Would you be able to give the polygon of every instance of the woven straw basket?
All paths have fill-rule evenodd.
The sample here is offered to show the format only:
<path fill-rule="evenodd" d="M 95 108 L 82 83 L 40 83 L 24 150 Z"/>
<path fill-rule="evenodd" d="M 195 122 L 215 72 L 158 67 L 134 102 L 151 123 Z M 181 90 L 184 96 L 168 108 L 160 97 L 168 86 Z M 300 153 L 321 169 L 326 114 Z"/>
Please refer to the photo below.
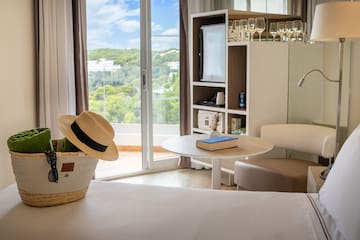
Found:
<path fill-rule="evenodd" d="M 89 184 L 93 176 L 98 160 L 85 154 L 82 152 L 57 152 L 57 157 L 58 183 L 48 181 L 48 174 L 50 170 L 50 166 L 44 153 L 24 153 L 10 152 L 11 156 L 13 169 L 15 176 L 19 193 L 22 200 L 27 205 L 35 207 L 45 207 L 59 205 L 79 200 L 85 197 Z"/>

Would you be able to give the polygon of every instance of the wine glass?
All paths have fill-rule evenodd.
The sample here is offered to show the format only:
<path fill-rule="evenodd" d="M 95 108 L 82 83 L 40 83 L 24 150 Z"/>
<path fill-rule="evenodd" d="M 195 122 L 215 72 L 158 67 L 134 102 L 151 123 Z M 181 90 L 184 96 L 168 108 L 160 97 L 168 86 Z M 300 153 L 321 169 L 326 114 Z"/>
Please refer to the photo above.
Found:
<path fill-rule="evenodd" d="M 248 18 L 248 30 L 250 33 L 250 41 L 253 41 L 253 36 L 255 32 L 255 18 Z"/>
<path fill-rule="evenodd" d="M 295 41 L 298 41 L 299 35 L 303 30 L 302 31 L 303 27 L 302 22 L 299 20 L 295 20 L 294 22 L 293 20 L 293 24 L 292 29 L 294 33 L 295 37 Z"/>
<path fill-rule="evenodd" d="M 228 27 L 228 41 L 231 42 L 233 41 L 233 35 L 234 37 L 233 28 L 233 21 L 231 20 L 229 20 Z"/>
<path fill-rule="evenodd" d="M 305 22 L 302 23 L 303 26 L 301 34 L 302 34 L 302 40 L 303 42 L 307 42 L 308 41 L 307 36 L 307 23 Z"/>
<path fill-rule="evenodd" d="M 261 41 L 261 35 L 262 33 L 265 29 L 265 18 L 263 17 L 256 17 L 255 20 L 255 31 L 258 32 L 259 38 L 260 43 Z"/>
<path fill-rule="evenodd" d="M 292 34 L 293 34 L 292 30 L 293 22 L 291 21 L 286 21 L 285 24 L 285 29 L 286 41 L 291 41 Z"/>
<path fill-rule="evenodd" d="M 246 36 L 248 32 L 248 23 L 246 19 L 242 19 L 240 20 L 241 32 L 241 36 L 240 40 L 242 41 L 246 41 L 247 40 L 247 36 Z"/>
<path fill-rule="evenodd" d="M 277 24 L 276 22 L 272 22 L 271 24 L 270 22 L 269 31 L 273 38 L 273 41 L 275 41 L 275 39 L 278 33 L 277 32 Z"/>
<path fill-rule="evenodd" d="M 240 41 L 240 30 L 241 32 L 240 20 L 234 20 L 235 32 L 235 41 Z"/>
<path fill-rule="evenodd" d="M 280 41 L 283 42 L 284 38 L 285 30 L 285 22 L 278 22 L 277 25 L 277 33 L 280 37 Z"/>

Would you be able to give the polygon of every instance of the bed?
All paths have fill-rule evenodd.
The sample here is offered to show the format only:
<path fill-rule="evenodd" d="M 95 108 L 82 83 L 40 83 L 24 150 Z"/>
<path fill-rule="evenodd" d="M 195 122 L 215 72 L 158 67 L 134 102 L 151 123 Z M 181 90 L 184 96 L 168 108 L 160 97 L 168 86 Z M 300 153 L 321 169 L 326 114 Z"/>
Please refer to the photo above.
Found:
<path fill-rule="evenodd" d="M 146 239 L 263 239 L 327 239 L 316 212 L 315 206 L 317 195 L 281 193 L 214 191 L 194 189 L 170 188 L 120 183 L 99 182 L 93 181 L 85 199 L 61 206 L 45 208 L 34 208 L 24 205 L 19 198 L 16 186 L 13 185 L 0 192 L 0 239 Z"/>
<path fill-rule="evenodd" d="M 313 240 L 333 239 L 360 240 L 360 180 L 360 128 L 358 127 L 343 146 L 327 179 L 319 194 L 267 192 L 232 191 L 173 188 L 155 186 L 93 181 L 85 198 L 79 201 L 64 205 L 46 208 L 35 208 L 24 205 L 18 195 L 16 185 L 12 185 L 0 191 L 0 238 L 5 240 L 20 239 L 38 240 L 45 239 L 76 239 L 116 239 L 153 240 L 171 239 L 178 240 L 194 239 L 198 240 L 203 239 L 267 239 L 302 239 Z"/>

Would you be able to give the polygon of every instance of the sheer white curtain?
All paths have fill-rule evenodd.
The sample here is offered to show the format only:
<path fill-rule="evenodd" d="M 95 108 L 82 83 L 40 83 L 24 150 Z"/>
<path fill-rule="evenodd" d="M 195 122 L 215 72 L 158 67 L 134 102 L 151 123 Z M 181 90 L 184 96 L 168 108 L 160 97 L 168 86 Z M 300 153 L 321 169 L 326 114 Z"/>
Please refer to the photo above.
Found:
<path fill-rule="evenodd" d="M 52 138 L 59 138 L 61 135 L 57 127 L 57 119 L 60 115 L 67 114 L 75 114 L 76 110 L 74 68 L 73 24 L 72 11 L 72 0 L 39 0 L 39 7 L 38 12 L 39 16 L 38 35 L 39 39 L 38 44 L 38 78 L 38 88 L 39 126 L 51 128 Z"/>

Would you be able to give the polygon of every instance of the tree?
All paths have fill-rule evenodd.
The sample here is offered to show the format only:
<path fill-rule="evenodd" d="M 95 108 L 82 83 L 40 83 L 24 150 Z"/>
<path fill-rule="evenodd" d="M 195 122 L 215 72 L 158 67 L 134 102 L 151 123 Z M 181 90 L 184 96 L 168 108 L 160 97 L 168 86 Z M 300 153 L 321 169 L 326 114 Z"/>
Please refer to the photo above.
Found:
<path fill-rule="evenodd" d="M 88 51 L 89 60 L 97 60 L 104 59 L 114 61 L 114 65 L 120 65 L 121 67 L 115 71 L 93 71 L 89 72 L 89 96 L 90 110 L 98 113 L 102 115 L 109 121 L 115 123 L 141 123 L 141 115 L 140 100 L 141 96 L 140 79 L 140 57 L 138 49 L 97 49 Z M 153 109 L 154 123 L 163 124 L 177 124 L 179 121 L 179 84 L 178 73 L 176 69 L 171 69 L 168 63 L 178 61 L 179 53 L 178 49 L 171 49 L 164 51 L 153 51 L 153 70 L 152 75 L 153 79 L 152 83 L 153 93 Z"/>

